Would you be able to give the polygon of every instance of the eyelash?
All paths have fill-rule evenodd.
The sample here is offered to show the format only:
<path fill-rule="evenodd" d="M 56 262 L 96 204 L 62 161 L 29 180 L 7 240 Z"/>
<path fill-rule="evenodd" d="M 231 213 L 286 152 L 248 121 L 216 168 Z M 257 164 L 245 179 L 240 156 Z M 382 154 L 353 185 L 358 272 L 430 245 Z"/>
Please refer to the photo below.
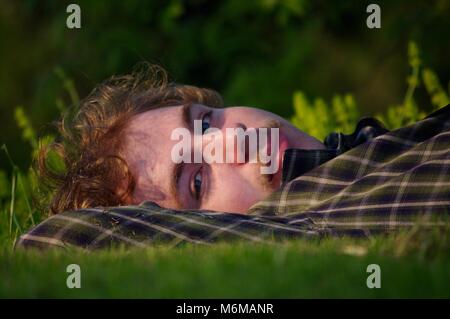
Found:
<path fill-rule="evenodd" d="M 193 181 L 194 189 L 194 193 L 196 200 L 199 200 L 200 198 L 202 183 L 203 176 L 202 175 L 202 169 L 199 169 L 195 175 L 194 178 L 194 183 Z M 199 185 L 197 183 L 197 176 L 200 176 Z"/>
<path fill-rule="evenodd" d="M 205 131 L 211 127 L 211 119 L 212 111 L 210 111 L 206 113 L 201 117 L 202 125 L 202 133 L 203 135 Z M 204 128 L 204 121 L 207 116 L 209 118 L 208 127 L 206 128 Z"/>

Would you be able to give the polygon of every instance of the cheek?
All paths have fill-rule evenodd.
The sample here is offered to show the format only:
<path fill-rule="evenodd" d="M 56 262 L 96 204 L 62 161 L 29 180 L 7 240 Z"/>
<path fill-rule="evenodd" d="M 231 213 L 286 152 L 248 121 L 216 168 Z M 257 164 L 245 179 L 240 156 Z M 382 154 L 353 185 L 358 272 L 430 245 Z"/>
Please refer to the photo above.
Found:
<path fill-rule="evenodd" d="M 223 173 L 222 177 L 218 179 L 215 186 L 208 199 L 207 203 L 203 204 L 201 209 L 206 209 L 225 212 L 230 212 L 245 213 L 254 204 L 265 197 L 264 191 L 251 183 L 241 175 L 230 172 L 226 173 Z"/>
<path fill-rule="evenodd" d="M 231 107 L 224 109 L 224 115 L 227 123 L 242 123 L 249 127 L 259 127 L 264 124 L 273 119 L 279 120 L 282 119 L 275 114 L 258 109 L 249 107 Z M 233 125 L 229 127 L 234 127 Z"/>

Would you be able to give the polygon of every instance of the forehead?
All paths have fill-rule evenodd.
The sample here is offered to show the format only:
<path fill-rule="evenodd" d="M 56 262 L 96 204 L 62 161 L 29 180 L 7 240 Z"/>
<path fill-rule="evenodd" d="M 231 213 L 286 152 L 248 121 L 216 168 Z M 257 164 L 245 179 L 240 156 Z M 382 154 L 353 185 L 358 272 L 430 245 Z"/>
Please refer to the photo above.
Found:
<path fill-rule="evenodd" d="M 124 132 L 124 140 L 125 138 L 124 148 L 126 152 L 126 155 L 130 155 L 129 161 L 131 161 L 135 158 L 149 155 L 148 152 L 161 151 L 160 147 L 166 145 L 170 138 L 172 130 L 183 125 L 182 120 L 182 106 L 171 106 L 147 111 L 133 117 L 129 122 Z"/>
<path fill-rule="evenodd" d="M 171 177 L 173 172 L 174 164 L 172 163 L 170 155 L 172 147 L 176 142 L 170 139 L 172 130 L 178 127 L 183 127 L 182 111 L 183 107 L 180 105 L 150 110 L 137 115 L 130 120 L 124 132 L 123 155 L 136 181 L 136 192 L 134 195 L 136 201 L 141 201 L 145 199 L 158 201 L 163 204 L 168 204 L 171 184 Z"/>
<path fill-rule="evenodd" d="M 127 128 L 128 132 L 159 130 L 161 125 L 165 124 L 169 121 L 179 120 L 179 123 L 181 123 L 181 119 L 182 105 L 176 106 L 171 106 L 159 108 L 151 110 L 135 115 L 131 120 Z"/>

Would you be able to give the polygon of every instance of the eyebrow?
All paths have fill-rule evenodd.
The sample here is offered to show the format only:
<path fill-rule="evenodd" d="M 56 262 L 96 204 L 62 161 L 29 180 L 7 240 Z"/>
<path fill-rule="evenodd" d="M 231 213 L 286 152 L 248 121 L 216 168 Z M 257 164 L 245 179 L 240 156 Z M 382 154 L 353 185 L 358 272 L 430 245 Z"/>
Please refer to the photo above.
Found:
<path fill-rule="evenodd" d="M 190 102 L 183 105 L 182 106 L 181 112 L 182 122 L 184 126 L 192 132 L 193 130 L 193 104 L 194 103 Z"/>
<path fill-rule="evenodd" d="M 176 203 L 179 208 L 182 208 L 182 203 L 179 194 L 180 185 L 179 184 L 180 178 L 184 169 L 184 163 L 182 162 L 174 165 L 171 184 L 170 188 L 170 192 L 171 196 L 175 199 Z"/>

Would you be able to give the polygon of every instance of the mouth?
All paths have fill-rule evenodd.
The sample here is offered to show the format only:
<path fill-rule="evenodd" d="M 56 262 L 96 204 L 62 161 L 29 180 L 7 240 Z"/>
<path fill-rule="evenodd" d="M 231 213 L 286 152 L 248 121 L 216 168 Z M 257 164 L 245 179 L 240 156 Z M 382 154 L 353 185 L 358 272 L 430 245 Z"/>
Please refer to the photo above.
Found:
<path fill-rule="evenodd" d="M 280 127 L 279 134 L 279 145 L 276 157 L 276 159 L 274 160 L 278 161 L 278 168 L 276 172 L 272 174 L 268 174 L 267 177 L 269 184 L 274 188 L 278 188 L 281 184 L 282 175 L 283 167 L 283 160 L 285 151 L 289 148 L 289 142 L 287 138 L 283 133 L 281 128 Z M 271 151 L 270 148 L 270 143 L 268 146 L 269 153 Z"/>

